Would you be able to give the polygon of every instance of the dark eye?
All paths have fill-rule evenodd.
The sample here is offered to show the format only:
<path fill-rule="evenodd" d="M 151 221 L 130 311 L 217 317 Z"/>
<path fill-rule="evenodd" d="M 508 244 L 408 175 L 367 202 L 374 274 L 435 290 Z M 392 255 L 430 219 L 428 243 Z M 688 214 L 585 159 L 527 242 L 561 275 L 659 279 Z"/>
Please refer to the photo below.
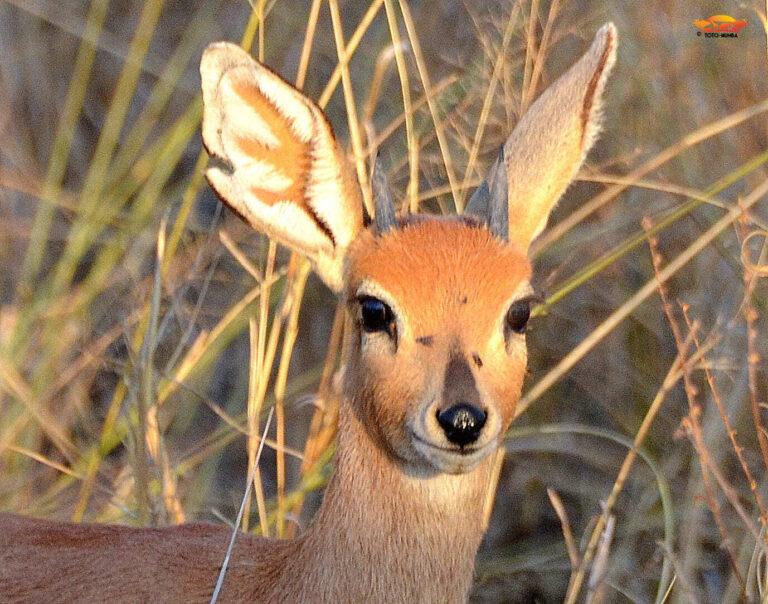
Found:
<path fill-rule="evenodd" d="M 363 329 L 367 332 L 375 332 L 384 331 L 391 335 L 394 333 L 395 325 L 394 315 L 390 307 L 382 301 L 376 298 L 369 296 L 364 296 L 359 298 L 360 310 L 360 322 Z"/>
<path fill-rule="evenodd" d="M 518 300 L 512 304 L 509 309 L 506 316 L 506 322 L 509 329 L 514 332 L 520 334 L 525 333 L 527 324 L 530 317 L 530 300 Z"/>

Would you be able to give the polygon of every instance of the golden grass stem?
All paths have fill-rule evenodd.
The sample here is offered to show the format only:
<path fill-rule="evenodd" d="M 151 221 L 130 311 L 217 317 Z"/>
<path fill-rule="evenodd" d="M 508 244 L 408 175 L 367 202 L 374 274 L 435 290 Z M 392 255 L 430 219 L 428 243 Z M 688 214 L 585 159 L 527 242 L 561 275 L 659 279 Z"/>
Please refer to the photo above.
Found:
<path fill-rule="evenodd" d="M 374 140 L 368 141 L 368 145 L 363 152 L 367 156 L 371 155 L 377 149 L 405 123 L 406 118 L 405 113 L 401 113 L 379 132 Z M 435 97 L 439 96 L 444 90 L 458 81 L 458 77 L 454 74 L 443 79 L 435 85 L 432 92 Z M 413 115 L 427 104 L 427 99 L 424 94 L 412 106 Z M 450 186 L 445 186 L 445 192 L 450 193 Z"/>
<path fill-rule="evenodd" d="M 687 198 L 723 209 L 733 208 L 735 204 L 730 204 L 716 196 L 717 191 L 713 191 L 714 187 L 704 190 L 688 186 L 647 178 L 631 180 L 621 174 L 600 174 L 581 175 L 576 180 L 583 182 L 588 182 L 608 184 L 627 184 L 628 186 Z M 654 225 L 659 223 L 655 220 Z"/>
<path fill-rule="evenodd" d="M 678 141 L 663 150 L 634 170 L 627 177 L 627 183 L 631 182 L 644 176 L 676 157 L 684 151 L 699 144 L 703 141 L 735 127 L 739 124 L 768 110 L 768 99 L 749 107 L 735 112 L 725 117 L 705 125 L 698 129 L 685 135 Z M 558 223 L 549 227 L 537 240 L 532 248 L 534 255 L 538 252 L 559 239 L 574 226 L 607 203 L 611 201 L 627 188 L 631 184 L 619 184 L 609 188 L 597 195 L 593 199 L 579 207 Z"/>
<path fill-rule="evenodd" d="M 252 10 L 241 40 L 241 45 L 246 51 L 251 52 L 254 40 L 259 30 L 262 20 L 262 16 L 257 10 Z"/>
<path fill-rule="evenodd" d="M 259 383 L 265 383 L 269 378 L 268 373 L 271 367 L 271 363 L 266 363 L 264 358 L 266 343 L 266 337 L 269 315 L 269 309 L 270 293 L 276 253 L 277 249 L 277 245 L 275 241 L 269 239 L 266 264 L 262 281 L 263 285 L 260 300 L 258 329 L 256 365 Z M 253 453 L 257 450 L 254 446 Z"/>
<path fill-rule="evenodd" d="M 580 343 L 574 348 L 551 370 L 541 379 L 521 398 L 516 411 L 516 417 L 520 415 L 536 400 L 553 385 L 617 326 L 656 291 L 659 283 L 669 279 L 708 246 L 738 219 L 741 212 L 740 208 L 732 208 L 719 220 L 700 236 L 695 241 L 664 268 L 659 275 L 650 280 L 628 300 L 613 312 Z M 768 180 L 762 180 L 743 201 L 743 209 L 748 209 L 758 202 L 768 191 Z"/>
<path fill-rule="evenodd" d="M 64 176 L 70 151 L 88 87 L 87 82 L 90 76 L 96 50 L 96 42 L 103 27 L 109 4 L 108 0 L 92 0 L 86 20 L 84 32 L 75 61 L 53 143 L 41 196 L 43 200 L 56 199 Z M 54 217 L 55 204 L 44 202 L 37 211 L 30 234 L 17 291 L 23 294 L 30 288 L 37 275 L 46 247 Z"/>
<path fill-rule="evenodd" d="M 142 64 L 161 12 L 165 4 L 165 0 L 147 0 L 144 5 L 121 73 L 116 86 L 93 156 L 81 194 L 77 218 L 71 229 L 65 250 L 56 267 L 51 285 L 53 296 L 61 291 L 70 281 L 80 259 L 90 244 L 93 226 L 92 220 L 100 202 L 104 183 L 109 172 L 108 168 L 120 135 L 141 70 Z"/>
<path fill-rule="evenodd" d="M 31 418 L 40 430 L 51 442 L 64 458 L 71 461 L 76 455 L 76 448 L 60 425 L 60 423 L 36 397 L 32 388 L 14 366 L 4 360 L 0 360 L 0 389 L 10 393 L 21 402 L 28 415 L 19 415 L 18 421 L 3 429 L 2 436 L 0 440 L 0 453 L 12 443 L 16 435 Z"/>
<path fill-rule="evenodd" d="M 671 184 L 659 189 L 674 193 L 684 194 L 692 199 L 676 207 L 664 217 L 656 221 L 648 232 L 640 231 L 626 239 L 604 254 L 581 269 L 558 286 L 555 292 L 547 298 L 545 304 L 534 309 L 534 317 L 545 308 L 550 307 L 598 273 L 643 243 L 649 235 L 655 235 L 687 215 L 700 205 L 706 202 L 724 209 L 731 209 L 736 206 L 724 202 L 713 196 L 726 188 L 747 174 L 763 165 L 768 159 L 768 151 L 764 151 L 716 182 L 704 192 L 693 191 L 686 187 L 679 188 Z M 630 186 L 644 186 L 655 188 L 644 178 L 636 181 L 620 178 L 616 182 L 626 183 Z M 601 177 L 597 176 L 595 181 L 601 181 Z"/>
<path fill-rule="evenodd" d="M 394 45 L 390 44 L 380 51 L 377 57 L 368 88 L 368 94 L 363 107 L 363 114 L 362 119 L 363 125 L 366 129 L 366 137 L 368 141 L 375 139 L 375 126 L 373 123 L 373 117 L 380 98 L 383 82 L 389 67 L 394 57 Z"/>
<path fill-rule="evenodd" d="M 469 181 L 474 177 L 474 169 L 481 143 L 493 103 L 500 78 L 503 72 L 502 68 L 505 61 L 508 49 L 516 23 L 520 5 L 516 3 L 511 11 L 505 27 L 502 43 L 495 61 L 491 77 L 485 92 L 483 103 L 470 150 L 466 169 L 459 196 L 462 211 L 469 188 Z M 533 0 L 534 4 L 538 1 Z"/>
<path fill-rule="evenodd" d="M 459 197 L 458 184 L 448 141 L 445 132 L 445 128 L 436 103 L 430 76 L 423 55 L 409 4 L 406 0 L 399 0 L 399 4 L 421 81 L 431 116 L 450 186 L 453 200 L 457 212 L 461 212 L 463 208 Z"/>
<path fill-rule="evenodd" d="M 263 283 L 263 278 L 258 269 L 237 246 L 223 227 L 218 231 L 219 239 L 224 246 L 237 261 L 251 276 L 258 283 Z"/>
<path fill-rule="evenodd" d="M 258 24 L 258 60 L 263 63 L 265 56 L 265 24 L 264 22 L 265 18 L 264 9 L 266 0 L 258 0 L 255 12 L 257 16 Z"/>
<path fill-rule="evenodd" d="M 748 242 L 751 236 L 745 236 L 741 247 L 742 263 L 744 267 L 743 276 L 745 290 L 744 297 L 744 313 L 747 330 L 747 365 L 750 405 L 754 427 L 761 455 L 764 469 L 768 470 L 768 437 L 762 415 L 763 411 L 758 391 L 760 380 L 759 373 L 760 355 L 758 345 L 758 313 L 754 304 L 754 292 L 761 273 L 759 266 L 765 264 L 767 245 L 763 243 L 761 254 L 756 265 L 749 259 Z"/>
<path fill-rule="evenodd" d="M 265 344 L 265 333 L 262 326 L 262 319 L 264 315 L 260 315 L 256 351 L 255 374 L 255 390 L 249 393 L 248 407 L 249 411 L 249 434 L 254 434 L 253 423 L 258 421 L 259 417 L 255 410 L 262 408 L 268 387 L 270 376 L 276 353 L 279 337 L 287 316 L 286 298 L 283 302 L 282 309 L 273 319 L 268 339 Z M 260 444 L 261 440 L 255 437 L 249 437 L 248 441 L 249 459 L 249 465 L 255 458 L 255 452 Z M 289 272 L 286 287 L 288 292 L 292 287 L 294 275 Z M 248 517 L 246 513 L 244 529 L 247 530 Z M 253 486 L 257 489 L 261 488 L 260 483 Z"/>
<path fill-rule="evenodd" d="M 604 601 L 604 597 L 606 585 L 605 581 L 610 550 L 615 530 L 616 518 L 613 514 L 609 514 L 599 540 L 594 560 L 588 582 L 585 604 L 599 604 Z"/>
<path fill-rule="evenodd" d="M 683 426 L 690 432 L 695 443 L 699 443 L 697 449 L 703 449 L 703 439 L 701 423 L 701 407 L 697 397 L 698 390 L 693 382 L 691 365 L 686 360 L 687 353 L 686 349 L 687 345 L 670 301 L 666 285 L 660 282 L 659 291 L 665 313 L 678 351 L 682 362 L 684 388 L 688 402 L 689 410 L 688 416 L 683 420 Z M 699 458 L 702 474 L 702 482 L 705 490 L 707 503 L 719 532 L 732 569 L 740 585 L 740 593 L 745 594 L 745 583 L 739 571 L 735 553 L 725 524 L 722 515 L 704 458 L 701 454 Z M 649 234 L 648 241 L 654 272 L 658 276 L 662 266 L 662 257 L 658 247 L 658 239 L 654 236 Z M 693 321 L 689 330 L 688 340 L 696 342 L 699 325 Z M 643 227 L 649 230 L 650 220 L 643 220 Z"/>
<path fill-rule="evenodd" d="M 368 176 L 363 148 L 356 104 L 349 69 L 349 62 L 353 53 L 348 52 L 345 45 L 339 9 L 338 0 L 328 0 L 331 15 L 334 37 L 341 74 L 343 92 L 355 164 L 358 180 L 363 196 L 364 202 L 370 216 L 374 215 Z"/>
<path fill-rule="evenodd" d="M 709 388 L 730 441 L 741 467 L 761 515 L 763 525 L 768 527 L 768 513 L 758 486 L 758 482 L 752 472 L 744 456 L 744 449 L 737 440 L 736 431 L 732 426 L 727 414 L 708 361 L 706 356 L 701 356 L 701 366 L 704 371 Z M 689 308 L 687 304 L 681 305 L 684 318 L 690 332 L 693 325 L 689 315 Z M 698 350 L 701 348 L 701 342 L 694 332 L 694 342 Z"/>
<path fill-rule="evenodd" d="M 559 12 L 560 4 L 560 0 L 552 0 L 544 27 L 540 44 L 534 60 L 531 75 L 527 85 L 523 87 L 521 98 L 524 97 L 521 103 L 522 110 L 520 114 L 522 116 L 532 102 L 539 84 L 545 60 L 548 55 L 553 31 L 553 25 Z"/>
<path fill-rule="evenodd" d="M 320 8 L 323 0 L 313 0 L 307 20 L 305 35 L 295 81 L 296 88 L 302 90 L 305 82 L 309 61 L 311 55 L 312 45 L 316 31 Z"/>
<path fill-rule="evenodd" d="M 575 541 L 567 511 L 559 495 L 554 489 L 547 487 L 546 491 L 549 499 L 560 521 L 563 535 L 572 569 L 576 569 L 580 562 L 580 557 L 578 552 L 578 548 Z"/>
<path fill-rule="evenodd" d="M 268 345 L 267 338 L 267 332 L 269 313 L 270 285 L 273 273 L 277 244 L 271 239 L 268 244 L 266 263 L 262 280 L 262 289 L 259 302 L 259 318 L 254 340 L 254 332 L 252 321 L 249 321 L 251 337 L 251 360 L 249 364 L 249 394 L 247 402 L 248 432 L 247 444 L 248 464 L 248 475 L 258 478 L 258 482 L 254 482 L 254 488 L 258 497 L 261 491 L 261 496 L 258 500 L 260 522 L 262 522 L 263 493 L 261 489 L 260 471 L 253 466 L 262 443 L 259 437 L 259 425 L 261 410 L 270 375 L 272 364 L 272 357 L 267 361 L 265 354 Z M 248 530 L 250 515 L 250 488 L 246 496 L 242 528 L 244 532 Z M 280 322 L 276 318 L 273 322 L 273 328 L 279 329 Z"/>
<path fill-rule="evenodd" d="M 518 114 L 522 117 L 530 104 L 530 100 L 534 91 L 531 84 L 533 67 L 537 57 L 536 40 L 536 29 L 539 20 L 538 15 L 539 0 L 531 0 L 526 33 L 525 37 L 526 43 L 526 48 L 523 72 L 523 78 L 520 99 L 520 106 Z M 521 7 L 521 4 L 516 4 L 515 8 Z"/>
<path fill-rule="evenodd" d="M 684 359 L 679 354 L 670 368 L 661 386 L 648 409 L 638 430 L 633 440 L 633 447 L 626 455 L 615 480 L 612 489 L 603 506 L 603 511 L 593 529 L 587 546 L 579 564 L 571 575 L 565 604 L 573 604 L 577 601 L 588 568 L 591 563 L 609 517 L 617 499 L 622 490 L 637 456 L 637 450 L 641 447 L 660 408 L 668 393 L 680 378 L 682 366 Z"/>
<path fill-rule="evenodd" d="M 292 282 L 292 288 L 288 295 L 285 306 L 290 309 L 284 333 L 283 346 L 274 387 L 276 427 L 277 457 L 277 499 L 279 512 L 276 519 L 277 533 L 279 537 L 285 536 L 285 508 L 284 504 L 286 479 L 285 474 L 285 424 L 284 401 L 289 367 L 298 332 L 298 321 L 304 289 L 312 266 L 307 259 L 293 253 L 290 264 L 295 267 L 295 277 Z"/>
<path fill-rule="evenodd" d="M 350 38 L 346 46 L 346 54 L 350 55 L 354 54 L 360 42 L 370 26 L 384 2 L 384 0 L 374 0 L 370 5 L 353 34 Z M 326 107 L 338 85 L 341 80 L 343 63 L 339 62 L 336 66 L 330 78 L 318 100 L 318 105 L 323 109 Z"/>
<path fill-rule="evenodd" d="M 386 15 L 394 52 L 403 101 L 403 113 L 405 118 L 406 132 L 406 143 L 409 154 L 409 178 L 406 197 L 407 206 L 412 213 L 418 212 L 418 145 L 415 140 L 413 120 L 413 108 L 407 67 L 403 51 L 403 46 L 393 0 L 385 0 Z"/>
<path fill-rule="evenodd" d="M 324 360 L 322 372 L 316 392 L 316 404 L 305 443 L 303 457 L 299 472 L 302 477 L 306 476 L 310 471 L 324 451 L 330 440 L 323 437 L 328 433 L 335 430 L 335 416 L 332 401 L 333 378 L 342 347 L 344 322 L 346 312 L 343 303 L 337 303 L 329 339 L 328 351 Z M 298 518 L 301 514 L 304 498 L 300 497 L 296 501 L 291 509 L 291 517 Z M 295 536 L 297 524 L 289 524 L 286 531 L 286 537 L 291 538 Z"/>
<path fill-rule="evenodd" d="M 256 356 L 258 349 L 259 332 L 258 325 L 254 317 L 250 317 L 249 324 L 251 359 L 249 365 L 249 392 L 247 408 L 248 414 L 248 437 L 249 475 L 254 477 L 247 483 L 245 511 L 241 521 L 245 531 L 249 523 L 248 516 L 250 493 L 250 484 L 253 484 L 262 536 L 269 537 L 269 529 L 265 499 L 259 466 L 256 460 L 256 456 L 251 460 L 251 447 L 254 442 L 258 442 L 257 452 L 261 450 L 265 439 L 260 436 L 258 420 L 261 410 L 262 399 L 257 398 L 259 374 L 257 370 L 258 361 Z"/>
<path fill-rule="evenodd" d="M 39 453 L 30 449 L 14 445 L 10 445 L 5 448 L 5 450 L 17 453 L 26 456 L 63 474 L 65 474 L 80 481 L 83 477 L 83 475 L 62 464 L 50 459 Z"/>

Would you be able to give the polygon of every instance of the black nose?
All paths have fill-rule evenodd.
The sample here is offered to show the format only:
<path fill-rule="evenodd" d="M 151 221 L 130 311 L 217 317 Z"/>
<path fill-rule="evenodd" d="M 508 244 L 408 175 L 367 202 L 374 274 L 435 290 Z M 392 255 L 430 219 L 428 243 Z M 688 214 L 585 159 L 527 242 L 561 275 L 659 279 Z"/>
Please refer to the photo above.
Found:
<path fill-rule="evenodd" d="M 444 431 L 448 440 L 462 447 L 475 442 L 478 438 L 487 418 L 486 412 L 474 406 L 464 402 L 460 402 L 446 409 L 437 411 L 437 419 Z"/>

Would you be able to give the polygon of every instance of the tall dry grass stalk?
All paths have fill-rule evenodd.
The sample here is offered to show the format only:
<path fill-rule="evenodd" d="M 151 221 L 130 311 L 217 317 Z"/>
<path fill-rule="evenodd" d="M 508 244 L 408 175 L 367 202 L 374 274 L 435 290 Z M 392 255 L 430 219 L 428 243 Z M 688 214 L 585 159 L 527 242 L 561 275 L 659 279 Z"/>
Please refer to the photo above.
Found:
<path fill-rule="evenodd" d="M 614 19 L 621 33 L 620 61 L 608 93 L 605 133 L 591 164 L 565 198 L 552 226 L 536 244 L 537 272 L 548 293 L 529 336 L 531 375 L 487 498 L 488 537 L 478 559 L 474 602 L 768 601 L 766 551 L 768 440 L 766 433 L 766 161 L 765 5 L 727 9 L 750 21 L 737 40 L 698 39 L 690 19 L 711 16 L 668 0 L 610 5 L 582 0 L 521 0 L 420 3 L 396 0 L 229 3 L 150 0 L 81 0 L 65 15 L 52 4 L 0 3 L 0 328 L 0 507 L 36 515 L 142 524 L 217 517 L 236 522 L 243 479 L 252 475 L 239 526 L 265 534 L 294 536 L 310 518 L 331 467 L 346 330 L 344 312 L 310 276 L 306 261 L 251 233 L 217 204 L 202 179 L 208 158 L 200 146 L 199 55 L 206 42 L 238 38 L 244 47 L 319 101 L 345 143 L 367 203 L 371 160 L 379 152 L 406 211 L 459 212 L 519 116 L 582 49 L 600 22 Z M 274 413 L 274 431 L 260 431 L 269 412 Z"/>

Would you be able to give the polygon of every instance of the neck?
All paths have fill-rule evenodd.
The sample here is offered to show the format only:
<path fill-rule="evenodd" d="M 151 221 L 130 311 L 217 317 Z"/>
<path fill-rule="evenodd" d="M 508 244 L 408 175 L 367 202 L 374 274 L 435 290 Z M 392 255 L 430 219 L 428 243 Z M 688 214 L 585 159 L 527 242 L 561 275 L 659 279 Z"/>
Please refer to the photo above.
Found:
<path fill-rule="evenodd" d="M 436 474 L 426 477 L 420 477 L 376 446 L 348 405 L 344 405 L 340 420 L 336 471 L 327 488 L 322 505 L 312 526 L 301 539 L 296 561 L 301 568 L 301 573 L 287 569 L 294 601 L 311 601 L 422 602 L 465 602 L 470 588 L 476 552 L 483 534 L 483 507 L 491 461 L 487 460 L 471 473 L 459 475 Z M 318 597 L 318 589 L 326 592 Z"/>

